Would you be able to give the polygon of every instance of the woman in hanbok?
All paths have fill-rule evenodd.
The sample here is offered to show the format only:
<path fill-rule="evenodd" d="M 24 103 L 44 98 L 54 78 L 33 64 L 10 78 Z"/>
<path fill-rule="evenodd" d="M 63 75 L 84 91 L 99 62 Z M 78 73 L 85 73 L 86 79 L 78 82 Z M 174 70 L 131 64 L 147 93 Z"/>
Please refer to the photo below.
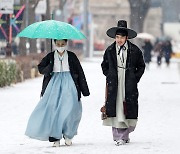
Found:
<path fill-rule="evenodd" d="M 72 139 L 77 133 L 78 128 L 82 113 L 82 106 L 80 98 L 81 98 L 81 93 L 85 96 L 89 96 L 90 94 L 89 90 L 83 70 L 79 61 L 77 57 L 73 52 L 66 50 L 67 46 L 67 40 L 66 39 L 62 40 L 54 40 L 55 46 L 56 44 L 55 50 L 47 54 L 41 61 L 38 66 L 39 72 L 44 75 L 43 83 L 42 87 L 41 96 L 42 96 L 39 102 L 32 113 L 29 119 L 25 134 L 31 138 L 47 141 L 54 142 L 53 145 L 55 147 L 60 147 L 60 141 L 63 137 L 66 145 L 72 145 Z"/>

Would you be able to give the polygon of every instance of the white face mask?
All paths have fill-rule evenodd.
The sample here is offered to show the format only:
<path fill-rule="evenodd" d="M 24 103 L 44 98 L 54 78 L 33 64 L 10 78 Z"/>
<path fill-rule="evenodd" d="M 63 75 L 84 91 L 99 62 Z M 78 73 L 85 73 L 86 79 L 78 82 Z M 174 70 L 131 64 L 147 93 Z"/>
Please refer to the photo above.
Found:
<path fill-rule="evenodd" d="M 66 50 L 66 46 L 62 47 L 56 47 L 57 50 L 61 53 L 65 51 Z"/>

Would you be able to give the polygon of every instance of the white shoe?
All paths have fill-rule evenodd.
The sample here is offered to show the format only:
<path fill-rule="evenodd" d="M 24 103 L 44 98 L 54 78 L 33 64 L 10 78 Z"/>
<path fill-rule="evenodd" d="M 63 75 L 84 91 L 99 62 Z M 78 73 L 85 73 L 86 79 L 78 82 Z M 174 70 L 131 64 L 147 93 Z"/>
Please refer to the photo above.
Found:
<path fill-rule="evenodd" d="M 53 147 L 60 147 L 60 141 L 56 141 L 53 143 Z"/>
<path fill-rule="evenodd" d="M 71 146 L 72 144 L 72 140 L 64 136 L 65 142 L 65 143 L 67 146 Z"/>
<path fill-rule="evenodd" d="M 125 145 L 126 142 L 123 140 L 116 140 L 118 141 L 114 141 L 116 142 L 115 145 L 117 146 L 121 145 Z"/>

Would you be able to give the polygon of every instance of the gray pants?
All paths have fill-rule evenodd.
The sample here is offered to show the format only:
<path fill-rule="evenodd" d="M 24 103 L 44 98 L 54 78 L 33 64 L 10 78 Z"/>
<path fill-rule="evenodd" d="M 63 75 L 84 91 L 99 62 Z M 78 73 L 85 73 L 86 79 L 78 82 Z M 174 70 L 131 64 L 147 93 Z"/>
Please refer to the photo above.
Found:
<path fill-rule="evenodd" d="M 129 138 L 129 132 L 130 134 L 133 130 L 134 132 L 135 127 L 131 126 L 128 128 L 118 128 L 112 127 L 113 140 L 128 140 Z"/>

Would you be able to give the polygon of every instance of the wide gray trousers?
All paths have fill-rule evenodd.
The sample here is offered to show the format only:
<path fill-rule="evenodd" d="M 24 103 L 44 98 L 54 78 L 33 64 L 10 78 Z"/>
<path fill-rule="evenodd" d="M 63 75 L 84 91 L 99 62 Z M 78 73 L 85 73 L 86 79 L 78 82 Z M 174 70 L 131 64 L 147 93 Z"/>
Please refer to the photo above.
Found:
<path fill-rule="evenodd" d="M 113 140 L 115 141 L 116 140 L 128 140 L 129 138 L 129 133 L 133 132 L 135 128 L 136 127 L 131 126 L 128 128 L 118 128 L 112 127 Z"/>

